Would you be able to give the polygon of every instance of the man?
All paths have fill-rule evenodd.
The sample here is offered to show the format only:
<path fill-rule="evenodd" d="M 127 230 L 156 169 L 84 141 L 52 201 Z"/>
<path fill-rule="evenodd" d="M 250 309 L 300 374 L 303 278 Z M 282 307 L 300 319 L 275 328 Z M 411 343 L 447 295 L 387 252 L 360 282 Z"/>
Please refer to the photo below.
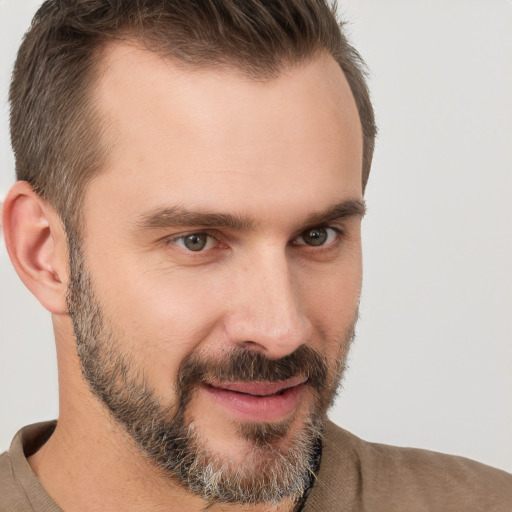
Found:
<path fill-rule="evenodd" d="M 52 314 L 59 362 L 60 412 L 58 422 L 24 428 L 0 460 L 2 510 L 435 510 L 508 510 L 511 503 L 509 474 L 457 457 L 366 443 L 326 421 L 326 412 L 335 397 L 354 330 L 361 282 L 360 227 L 375 135 L 373 115 L 358 56 L 346 41 L 328 7 L 317 0 L 294 2 L 67 1 L 44 2 L 19 52 L 11 87 L 11 129 L 18 179 L 4 201 L 3 224 L 7 248 L 20 278 Z"/>

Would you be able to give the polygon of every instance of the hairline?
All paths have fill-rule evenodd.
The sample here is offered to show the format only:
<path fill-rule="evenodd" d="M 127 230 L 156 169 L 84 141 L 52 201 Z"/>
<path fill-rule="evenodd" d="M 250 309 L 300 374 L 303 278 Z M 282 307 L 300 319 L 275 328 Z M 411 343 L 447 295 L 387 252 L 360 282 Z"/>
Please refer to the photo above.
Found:
<path fill-rule="evenodd" d="M 91 142 L 95 147 L 94 152 L 97 156 L 97 163 L 81 180 L 81 193 L 74 197 L 76 206 L 72 211 L 57 212 L 63 223 L 68 236 L 82 237 L 84 230 L 83 205 L 90 183 L 102 173 L 107 171 L 111 150 L 116 141 L 117 136 L 115 126 L 108 118 L 108 114 L 102 109 L 97 101 L 97 92 L 102 78 L 108 71 L 108 57 L 115 47 L 119 45 L 134 47 L 155 55 L 186 72 L 200 72 L 205 71 L 238 75 L 241 78 L 256 82 L 266 83 L 278 78 L 288 70 L 296 69 L 322 57 L 330 58 L 336 63 L 348 84 L 351 98 L 356 108 L 362 145 L 361 174 L 363 194 L 365 189 L 364 168 L 364 159 L 366 147 L 365 135 L 361 117 L 351 84 L 340 62 L 328 49 L 319 47 L 296 59 L 282 58 L 276 68 L 270 72 L 241 59 L 235 59 L 228 57 L 207 62 L 194 62 L 185 60 L 165 49 L 163 44 L 158 43 L 159 47 L 149 47 L 154 38 L 139 36 L 136 31 L 129 31 L 125 29 L 118 37 L 112 36 L 99 41 L 90 54 L 90 67 L 84 89 L 85 96 L 83 105 Z"/>

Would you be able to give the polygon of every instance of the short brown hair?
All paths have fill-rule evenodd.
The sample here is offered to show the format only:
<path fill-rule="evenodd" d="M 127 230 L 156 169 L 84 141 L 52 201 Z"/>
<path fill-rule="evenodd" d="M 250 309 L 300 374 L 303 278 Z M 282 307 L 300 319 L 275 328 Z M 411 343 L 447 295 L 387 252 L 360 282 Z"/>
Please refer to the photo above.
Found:
<path fill-rule="evenodd" d="M 19 50 L 10 90 L 12 145 L 15 153 L 17 178 L 29 182 L 35 191 L 54 206 L 62 219 L 68 232 L 79 231 L 80 205 L 87 183 L 102 167 L 108 154 L 108 146 L 102 133 L 100 116 L 90 105 L 91 92 L 102 49 L 109 41 L 122 39 L 139 40 L 149 49 L 175 58 L 192 66 L 224 66 L 236 68 L 252 78 L 262 79 L 275 77 L 284 64 L 292 65 L 310 59 L 323 50 L 328 52 L 340 65 L 351 88 L 360 117 L 363 135 L 363 190 L 367 182 L 373 153 L 376 130 L 373 111 L 365 79 L 364 63 L 358 53 L 348 42 L 336 18 L 336 4 L 330 6 L 323 0 L 46 0 L 37 12 Z"/>

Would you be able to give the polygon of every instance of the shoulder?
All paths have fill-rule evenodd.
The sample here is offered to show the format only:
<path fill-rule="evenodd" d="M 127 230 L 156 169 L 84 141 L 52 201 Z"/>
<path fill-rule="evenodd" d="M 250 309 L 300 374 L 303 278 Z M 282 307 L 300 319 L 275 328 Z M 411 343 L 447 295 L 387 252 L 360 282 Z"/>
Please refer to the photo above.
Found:
<path fill-rule="evenodd" d="M 29 465 L 27 457 L 43 445 L 55 430 L 56 421 L 35 424 L 23 428 L 15 436 L 8 451 L 0 455 L 0 512 L 27 512 L 37 510 L 44 510 L 48 512 L 63 512 L 46 492 Z"/>
<path fill-rule="evenodd" d="M 11 459 L 8 453 L 6 452 L 0 454 L 0 512 L 9 512 L 17 510 L 32 510 L 32 508 L 24 493 L 23 488 L 19 482 L 15 478 Z"/>
<path fill-rule="evenodd" d="M 346 510 L 370 511 L 374 510 L 413 511 L 418 512 L 427 511 L 446 512 L 450 511 L 497 512 L 512 510 L 512 475 L 502 471 L 462 457 L 447 455 L 420 449 L 398 447 L 367 442 L 329 422 L 325 431 L 322 461 L 318 479 L 316 483 L 316 499 L 323 501 L 324 510 L 340 510 L 333 505 L 342 501 Z M 325 500 L 332 502 L 327 509 Z"/>

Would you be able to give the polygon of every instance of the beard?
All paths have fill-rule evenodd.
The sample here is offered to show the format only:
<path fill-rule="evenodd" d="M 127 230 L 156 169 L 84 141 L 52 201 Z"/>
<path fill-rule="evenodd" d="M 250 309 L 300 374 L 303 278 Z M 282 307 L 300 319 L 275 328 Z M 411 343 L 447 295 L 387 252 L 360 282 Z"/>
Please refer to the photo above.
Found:
<path fill-rule="evenodd" d="M 219 358 L 212 358 L 193 350 L 181 363 L 175 381 L 175 401 L 170 404 L 161 403 L 156 391 L 149 385 L 146 373 L 120 351 L 114 330 L 106 323 L 102 308 L 95 297 L 79 244 L 70 239 L 70 285 L 67 299 L 69 312 L 73 325 L 82 373 L 92 392 L 104 404 L 115 420 L 127 432 L 143 454 L 175 482 L 207 501 L 251 505 L 262 503 L 276 503 L 286 498 L 297 501 L 308 487 L 316 469 L 317 453 L 328 410 L 337 395 L 345 365 L 345 355 L 354 336 L 355 320 L 340 344 L 339 357 L 329 365 L 326 358 L 308 346 L 302 345 L 292 353 L 280 359 L 271 359 L 259 352 L 237 348 Z M 187 418 L 188 406 L 201 385 L 211 382 L 227 382 L 282 381 L 297 376 L 306 377 L 312 404 L 301 426 L 292 433 L 292 423 L 297 422 L 295 415 L 281 422 L 241 422 L 237 425 L 236 436 L 247 441 L 251 447 L 242 464 L 210 449 L 193 419 Z"/>

